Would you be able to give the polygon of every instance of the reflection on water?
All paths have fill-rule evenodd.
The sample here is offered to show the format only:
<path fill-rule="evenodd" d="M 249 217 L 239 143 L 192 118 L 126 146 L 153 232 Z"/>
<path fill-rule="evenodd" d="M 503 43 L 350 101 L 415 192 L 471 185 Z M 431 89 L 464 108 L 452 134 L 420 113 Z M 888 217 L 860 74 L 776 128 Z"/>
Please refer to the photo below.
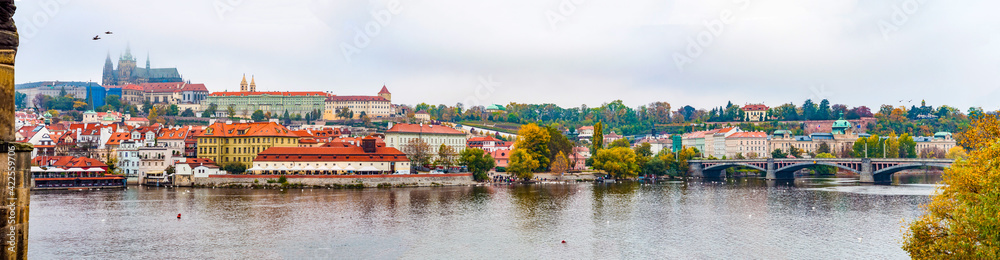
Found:
<path fill-rule="evenodd" d="M 123 191 L 61 192 L 36 192 L 32 198 L 29 257 L 41 259 L 90 258 L 234 258 L 238 259 L 367 258 L 707 258 L 907 258 L 899 246 L 901 220 L 919 216 L 921 203 L 926 203 L 940 176 L 907 175 L 896 178 L 896 186 L 859 185 L 855 179 L 815 178 L 781 182 L 752 178 L 694 181 L 673 181 L 645 184 L 630 182 L 611 184 L 553 184 L 346 190 L 314 189 L 275 190 L 135 188 Z"/>

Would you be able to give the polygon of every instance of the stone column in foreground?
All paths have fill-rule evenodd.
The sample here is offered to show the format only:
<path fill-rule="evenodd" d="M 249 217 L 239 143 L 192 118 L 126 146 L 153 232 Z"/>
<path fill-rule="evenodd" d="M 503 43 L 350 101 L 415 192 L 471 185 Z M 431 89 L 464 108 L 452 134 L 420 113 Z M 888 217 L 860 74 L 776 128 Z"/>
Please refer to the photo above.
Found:
<path fill-rule="evenodd" d="M 0 182 L 2 186 L 0 190 L 0 239 L 2 245 L 0 252 L 0 260 L 13 259 L 27 259 L 28 215 L 31 183 L 30 174 L 30 155 L 33 148 L 29 144 L 15 143 L 15 128 L 14 113 L 15 109 L 14 70 L 14 62 L 19 40 L 16 27 L 12 18 L 16 8 L 13 0 L 0 0 L 0 151 L 3 157 L 0 161 L 4 163 L 0 174 Z"/>

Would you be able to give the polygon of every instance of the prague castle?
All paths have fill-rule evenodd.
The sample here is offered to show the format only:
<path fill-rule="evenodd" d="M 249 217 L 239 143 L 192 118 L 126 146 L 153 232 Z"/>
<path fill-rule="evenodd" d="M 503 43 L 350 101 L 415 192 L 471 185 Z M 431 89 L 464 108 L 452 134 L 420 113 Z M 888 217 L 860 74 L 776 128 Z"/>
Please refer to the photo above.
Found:
<path fill-rule="evenodd" d="M 117 68 L 114 67 L 109 52 L 103 70 L 102 85 L 110 85 L 121 86 L 131 84 L 155 83 L 170 82 L 183 82 L 177 68 L 151 68 L 149 57 L 147 56 L 144 68 L 137 67 L 136 60 L 132 55 L 130 51 L 130 47 L 127 46 L 124 54 L 119 57 Z"/>

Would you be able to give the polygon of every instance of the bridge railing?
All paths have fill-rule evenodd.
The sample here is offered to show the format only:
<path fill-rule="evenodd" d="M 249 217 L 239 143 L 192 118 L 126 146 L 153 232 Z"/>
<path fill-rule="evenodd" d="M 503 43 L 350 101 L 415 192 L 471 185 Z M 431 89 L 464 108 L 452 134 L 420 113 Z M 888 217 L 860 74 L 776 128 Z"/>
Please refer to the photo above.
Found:
<path fill-rule="evenodd" d="M 933 159 L 911 158 L 869 158 L 872 163 L 899 162 L 909 162 L 932 163 L 951 163 L 955 160 L 949 159 Z M 861 162 L 866 158 L 781 158 L 777 159 L 774 159 L 774 162 L 812 162 L 816 161 L 829 162 Z M 707 163 L 753 163 L 768 162 L 767 158 L 762 159 L 746 159 L 724 160 L 688 160 L 688 162 Z"/>

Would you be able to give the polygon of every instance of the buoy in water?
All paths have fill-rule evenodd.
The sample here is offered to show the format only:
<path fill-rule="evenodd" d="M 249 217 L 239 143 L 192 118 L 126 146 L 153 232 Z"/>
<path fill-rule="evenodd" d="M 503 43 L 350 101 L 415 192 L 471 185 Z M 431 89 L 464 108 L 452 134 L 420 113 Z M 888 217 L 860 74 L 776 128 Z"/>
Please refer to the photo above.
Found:
<path fill-rule="evenodd" d="M 177 219 L 181 219 L 181 215 L 180 212 L 177 216 Z"/>

